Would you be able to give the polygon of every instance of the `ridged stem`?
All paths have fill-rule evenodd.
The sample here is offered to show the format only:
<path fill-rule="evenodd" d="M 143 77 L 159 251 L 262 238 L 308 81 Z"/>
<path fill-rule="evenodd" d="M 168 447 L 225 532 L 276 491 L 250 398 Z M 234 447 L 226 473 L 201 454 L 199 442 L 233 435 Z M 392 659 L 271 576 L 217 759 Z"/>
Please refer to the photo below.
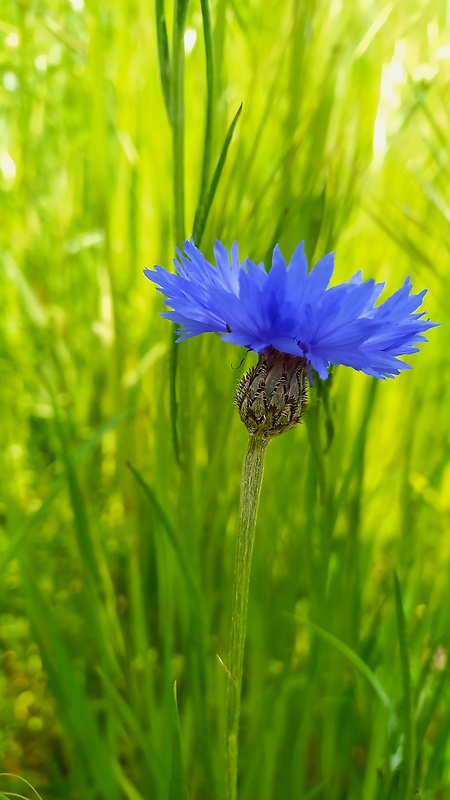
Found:
<path fill-rule="evenodd" d="M 264 464 L 267 441 L 250 435 L 242 472 L 240 507 L 240 520 L 236 548 L 234 572 L 234 584 L 229 657 L 227 665 L 229 676 L 227 704 L 227 726 L 226 730 L 227 766 L 226 800 L 236 800 L 237 786 L 238 746 L 244 650 L 245 646 L 248 598 L 252 555 L 257 514 L 264 469 Z"/>

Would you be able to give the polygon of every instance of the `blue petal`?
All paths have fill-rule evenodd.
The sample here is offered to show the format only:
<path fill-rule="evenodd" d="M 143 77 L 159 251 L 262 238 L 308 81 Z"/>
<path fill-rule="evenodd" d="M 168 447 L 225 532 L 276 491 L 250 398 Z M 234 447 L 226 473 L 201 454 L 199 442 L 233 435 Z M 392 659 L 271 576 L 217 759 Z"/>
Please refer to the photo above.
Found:
<path fill-rule="evenodd" d="M 302 243 L 296 248 L 288 267 L 277 244 L 274 250 L 271 270 L 266 272 L 263 264 L 256 264 L 248 259 L 240 262 L 237 244 L 233 244 L 230 256 L 219 240 L 214 245 L 215 268 L 190 239 L 184 243 L 183 252 L 177 251 L 174 275 L 160 266 L 143 272 L 167 298 L 164 302 L 169 310 L 162 314 L 181 327 L 178 333 L 178 341 L 207 332 L 219 333 L 224 340 L 261 352 L 270 347 L 305 358 L 323 379 L 327 378 L 329 364 L 343 364 L 379 378 L 392 377 L 411 366 L 399 360 L 400 356 L 412 354 L 425 339 L 423 333 L 435 326 L 420 309 L 426 290 L 413 295 L 410 277 L 386 302 L 375 305 L 385 285 L 371 280 L 364 282 L 360 270 L 347 282 L 328 288 L 333 271 L 334 257 L 332 253 L 323 257 L 309 274 Z"/>

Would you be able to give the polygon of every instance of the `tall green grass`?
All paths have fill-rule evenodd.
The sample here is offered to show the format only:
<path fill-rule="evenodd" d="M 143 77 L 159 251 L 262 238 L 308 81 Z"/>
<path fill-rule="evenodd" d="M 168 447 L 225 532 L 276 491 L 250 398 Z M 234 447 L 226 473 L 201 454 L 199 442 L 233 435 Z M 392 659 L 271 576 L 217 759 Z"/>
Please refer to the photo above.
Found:
<path fill-rule="evenodd" d="M 239 800 L 406 800 L 450 797 L 448 648 L 450 635 L 448 530 L 450 485 L 448 322 L 449 310 L 449 115 L 448 18 L 445 3 L 257 2 L 146 3 L 127 1 L 18 4 L 5 0 L 0 16 L 0 115 L 1 251 L 0 390 L 2 444 L 0 461 L 0 768 L 35 785 L 43 799 L 74 800 L 215 800 L 223 792 L 226 663 L 240 473 L 246 436 L 233 407 L 234 386 L 252 358 L 208 335 L 175 348 L 169 324 L 158 316 L 162 300 L 142 275 L 144 265 L 169 264 L 179 240 L 194 230 L 208 256 L 216 237 L 256 259 L 266 258 L 277 241 L 287 257 L 302 237 L 310 260 L 335 249 L 339 280 L 361 268 L 396 289 L 409 272 L 417 289 L 428 286 L 427 311 L 443 324 L 413 362 L 414 370 L 382 383 L 339 367 L 327 384 L 314 387 L 305 424 L 271 444 L 268 453 L 251 579 L 240 751 Z M 0 777 L 0 792 L 24 792 L 24 784 Z M 197 34 L 193 49 L 184 53 L 184 27 Z"/>

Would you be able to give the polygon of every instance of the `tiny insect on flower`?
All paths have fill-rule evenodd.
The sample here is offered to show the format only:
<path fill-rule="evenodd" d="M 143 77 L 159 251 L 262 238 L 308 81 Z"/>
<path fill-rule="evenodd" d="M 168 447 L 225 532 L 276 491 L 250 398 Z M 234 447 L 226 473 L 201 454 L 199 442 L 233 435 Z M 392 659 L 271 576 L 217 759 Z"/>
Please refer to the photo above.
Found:
<path fill-rule="evenodd" d="M 393 377 L 411 366 L 398 358 L 418 351 L 418 344 L 426 340 L 423 333 L 437 324 L 425 318 L 425 312 L 419 310 L 426 290 L 411 295 L 412 284 L 409 276 L 401 288 L 382 303 L 375 305 L 385 284 L 363 279 L 359 271 L 349 281 L 329 287 L 334 267 L 334 253 L 326 254 L 309 273 L 302 241 L 287 265 L 277 244 L 274 250 L 271 269 L 267 271 L 262 263 L 256 264 L 247 258 L 240 262 L 237 244 L 233 244 L 230 255 L 218 240 L 214 248 L 216 267 L 209 263 L 192 240 L 184 243 L 184 253 L 177 250 L 178 259 L 174 259 L 177 275 L 160 266 L 143 271 L 167 298 L 164 302 L 171 310 L 162 314 L 180 326 L 177 342 L 207 332 L 216 332 L 224 340 L 250 349 L 259 354 L 267 354 L 272 349 L 302 359 L 308 372 L 312 366 L 322 380 L 327 378 L 329 366 L 342 364 L 377 378 Z"/>

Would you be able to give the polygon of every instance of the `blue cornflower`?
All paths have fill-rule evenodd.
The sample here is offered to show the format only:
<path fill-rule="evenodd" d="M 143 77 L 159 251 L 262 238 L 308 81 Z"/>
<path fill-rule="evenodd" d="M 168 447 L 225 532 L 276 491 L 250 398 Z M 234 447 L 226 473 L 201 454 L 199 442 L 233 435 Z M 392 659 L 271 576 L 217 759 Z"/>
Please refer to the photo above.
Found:
<path fill-rule="evenodd" d="M 411 366 L 398 358 L 418 351 L 418 344 L 426 340 L 423 333 L 437 324 L 424 318 L 425 312 L 417 311 L 427 290 L 411 295 L 412 284 L 409 276 L 401 288 L 381 304 L 375 305 L 385 285 L 372 280 L 364 281 L 359 271 L 348 281 L 328 288 L 334 266 L 334 253 L 326 254 L 309 273 L 302 241 L 287 266 L 278 245 L 274 249 L 271 269 L 267 273 L 262 263 L 256 264 L 247 258 L 240 262 L 237 243 L 232 244 L 230 257 L 224 246 L 217 240 L 214 249 L 216 267 L 209 263 L 191 240 L 184 243 L 184 254 L 177 249 L 178 260 L 173 260 L 178 274 L 173 274 L 158 265 L 152 270 L 144 270 L 145 274 L 167 298 L 164 302 L 172 309 L 162 315 L 182 327 L 178 332 L 177 342 L 207 332 L 216 332 L 224 340 L 250 349 L 259 354 L 266 354 L 272 349 L 302 359 L 309 371 L 310 364 L 322 379 L 327 379 L 329 366 L 342 364 L 378 378 L 393 377 Z"/>

